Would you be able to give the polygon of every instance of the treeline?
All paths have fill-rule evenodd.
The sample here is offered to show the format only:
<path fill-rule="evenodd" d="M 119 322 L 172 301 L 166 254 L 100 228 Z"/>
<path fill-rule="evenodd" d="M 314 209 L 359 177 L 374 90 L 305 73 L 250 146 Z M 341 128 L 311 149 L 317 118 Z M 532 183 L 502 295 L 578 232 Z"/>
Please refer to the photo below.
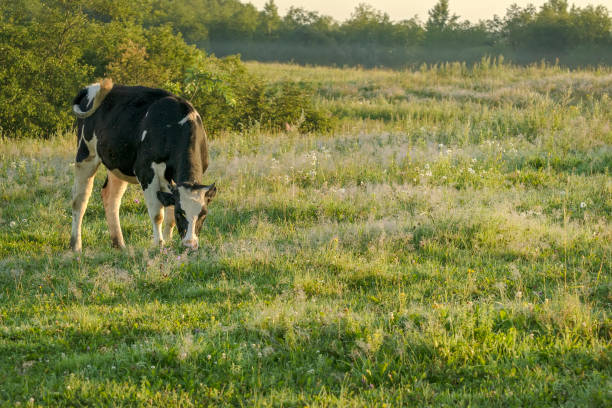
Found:
<path fill-rule="evenodd" d="M 184 35 L 187 41 L 221 55 L 239 52 L 247 59 L 268 60 L 292 60 L 305 63 L 324 63 L 401 66 L 413 63 L 455 60 L 461 57 L 479 59 L 485 53 L 503 53 L 519 62 L 583 54 L 581 62 L 594 64 L 610 62 L 612 47 L 611 21 L 609 12 L 605 6 L 570 7 L 566 0 L 550 0 L 538 9 L 531 5 L 524 7 L 512 5 L 503 17 L 494 16 L 490 19 L 473 23 L 451 13 L 448 0 L 441 0 L 429 11 L 426 21 L 422 22 L 417 18 L 394 22 L 389 15 L 366 4 L 358 5 L 348 20 L 339 22 L 328 16 L 301 8 L 291 7 L 285 16 L 280 16 L 274 0 L 269 0 L 262 10 L 236 0 L 153 0 L 146 3 L 152 12 L 146 14 L 143 24 L 152 26 L 169 23 Z"/>
<path fill-rule="evenodd" d="M 315 108 L 311 90 L 292 83 L 269 84 L 248 72 L 238 57 L 219 59 L 208 55 L 184 41 L 181 33 L 168 24 L 145 25 L 145 16 L 152 12 L 153 3 L 146 0 L 13 0 L 0 3 L 0 136 L 38 135 L 45 136 L 69 128 L 74 121 L 71 111 L 71 101 L 80 88 L 100 78 L 110 77 L 117 83 L 132 85 L 136 84 L 164 88 L 189 99 L 201 113 L 209 133 L 227 129 L 240 130 L 256 126 L 272 129 L 297 129 L 301 131 L 325 131 L 331 127 L 331 118 Z"/>
<path fill-rule="evenodd" d="M 451 13 L 448 0 L 440 0 L 429 12 L 426 20 L 422 22 L 417 18 L 394 22 L 389 15 L 366 4 L 359 5 L 348 20 L 339 22 L 328 16 L 296 7 L 290 8 L 286 15 L 280 16 L 276 4 L 270 0 L 262 10 L 235 0 L 157 0 L 145 24 L 153 25 L 168 22 L 185 35 L 186 40 L 219 55 L 240 54 L 246 59 L 288 61 L 302 63 L 402 67 L 427 62 L 432 63 L 446 61 L 476 61 L 486 54 L 503 54 L 516 63 L 527 63 L 544 59 L 554 61 L 558 58 L 568 65 L 592 65 L 612 63 L 612 26 L 609 12 L 604 6 L 570 7 L 566 0 L 550 0 L 538 9 L 531 5 L 525 7 L 511 6 L 503 17 L 494 16 L 490 19 L 473 23 Z"/>

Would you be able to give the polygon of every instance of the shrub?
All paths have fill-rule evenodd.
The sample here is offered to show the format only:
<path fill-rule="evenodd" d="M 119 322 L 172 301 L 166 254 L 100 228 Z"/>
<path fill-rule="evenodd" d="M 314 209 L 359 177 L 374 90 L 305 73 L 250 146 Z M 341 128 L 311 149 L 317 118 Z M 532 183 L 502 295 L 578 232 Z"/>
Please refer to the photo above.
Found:
<path fill-rule="evenodd" d="M 0 106 L 1 131 L 8 135 L 33 134 L 46 136 L 58 130 L 70 127 L 74 120 L 70 112 L 70 101 L 79 88 L 103 76 L 112 77 L 115 83 L 165 88 L 190 100 L 201 113 L 207 130 L 213 134 L 221 130 L 242 130 L 256 124 L 277 131 L 287 123 L 303 131 L 329 130 L 329 120 L 314 108 L 312 93 L 295 85 L 271 86 L 247 71 L 239 57 L 215 58 L 185 43 L 180 33 L 173 33 L 171 26 L 142 27 L 126 16 L 104 21 L 92 20 L 92 16 L 103 15 L 90 4 L 85 15 L 78 2 L 57 1 L 40 4 L 41 12 L 25 14 L 21 19 L 15 19 L 15 11 L 12 7 L 0 6 L 0 58 L 4 63 L 0 67 L 0 99 L 7 102 Z M 99 8 L 108 4 L 101 2 Z"/>

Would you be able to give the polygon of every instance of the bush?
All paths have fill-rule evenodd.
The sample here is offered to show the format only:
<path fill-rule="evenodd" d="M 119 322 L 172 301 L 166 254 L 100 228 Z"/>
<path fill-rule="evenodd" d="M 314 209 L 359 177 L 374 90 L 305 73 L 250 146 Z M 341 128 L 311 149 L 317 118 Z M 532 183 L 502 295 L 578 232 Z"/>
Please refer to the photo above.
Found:
<path fill-rule="evenodd" d="M 69 127 L 73 122 L 69 104 L 78 89 L 100 77 L 110 77 L 117 83 L 128 85 L 142 85 L 167 89 L 190 100 L 202 115 L 207 131 L 213 134 L 221 130 L 242 130 L 256 124 L 274 130 L 282 129 L 286 124 L 304 131 L 330 130 L 329 120 L 314 107 L 312 92 L 288 83 L 280 87 L 272 87 L 249 72 L 238 57 L 215 58 L 185 43 L 180 33 L 174 33 L 169 25 L 145 28 L 135 23 L 130 10 L 128 16 L 119 16 L 108 21 L 92 20 L 91 16 L 108 14 L 107 8 L 97 13 L 91 2 L 85 15 L 77 1 L 69 2 L 58 0 L 40 4 L 40 12 L 26 14 L 21 18 L 15 18 L 15 8 L 4 5 L 0 6 L 0 59 L 4 62 L 0 68 L 0 99 L 8 102 L 0 105 L 1 130 L 8 135 L 32 134 L 45 136 Z M 103 0 L 98 7 L 109 6 Z M 120 13 L 121 9 L 113 9 L 113 13 Z"/>

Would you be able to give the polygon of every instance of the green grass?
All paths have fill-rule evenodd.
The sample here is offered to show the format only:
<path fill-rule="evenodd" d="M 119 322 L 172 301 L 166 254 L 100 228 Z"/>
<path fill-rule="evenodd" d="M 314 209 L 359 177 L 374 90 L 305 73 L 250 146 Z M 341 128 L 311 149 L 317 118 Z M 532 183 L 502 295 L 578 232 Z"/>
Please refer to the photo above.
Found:
<path fill-rule="evenodd" d="M 336 130 L 330 135 L 267 134 L 254 128 L 242 134 L 219 135 L 211 141 L 211 166 L 204 178 L 220 186 L 195 253 L 184 253 L 176 238 L 162 251 L 152 247 L 149 222 L 141 191 L 132 185 L 125 195 L 120 216 L 128 249 L 121 251 L 111 249 L 99 192 L 105 173 L 101 169 L 84 222 L 82 255 L 69 252 L 73 135 L 61 135 L 48 141 L 0 139 L 0 405 L 5 406 L 355 406 L 610 406 L 612 402 L 612 176 L 612 72 L 608 69 L 569 72 L 556 67 L 514 67 L 485 62 L 472 70 L 458 64 L 404 72 L 249 63 L 249 68 L 273 80 L 289 79 L 314 86 L 319 104 L 339 117 Z"/>

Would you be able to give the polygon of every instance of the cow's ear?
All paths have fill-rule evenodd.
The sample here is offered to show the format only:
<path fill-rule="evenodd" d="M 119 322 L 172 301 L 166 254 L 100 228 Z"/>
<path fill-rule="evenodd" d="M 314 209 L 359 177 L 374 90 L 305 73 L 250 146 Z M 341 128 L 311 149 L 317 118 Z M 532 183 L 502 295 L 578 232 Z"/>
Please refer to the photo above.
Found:
<path fill-rule="evenodd" d="M 205 195 L 209 202 L 216 194 L 217 190 L 214 182 L 213 184 L 209 186 L 205 194 Z"/>
<path fill-rule="evenodd" d="M 175 200 L 173 194 L 168 193 L 160 191 L 158 191 L 157 194 L 158 200 L 162 203 L 164 207 L 170 206 L 174 206 L 175 204 Z"/>

